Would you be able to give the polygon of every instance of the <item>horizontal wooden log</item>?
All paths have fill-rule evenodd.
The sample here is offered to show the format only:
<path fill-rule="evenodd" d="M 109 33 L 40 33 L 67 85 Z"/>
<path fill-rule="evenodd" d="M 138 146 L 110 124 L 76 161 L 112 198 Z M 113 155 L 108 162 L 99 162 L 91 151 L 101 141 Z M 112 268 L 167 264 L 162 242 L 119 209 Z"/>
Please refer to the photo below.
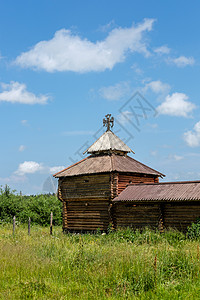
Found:
<path fill-rule="evenodd" d="M 118 223 L 123 222 L 124 224 L 124 222 L 128 224 L 129 222 L 131 223 L 135 222 L 133 223 L 143 223 L 141 222 L 145 223 L 152 222 L 156 222 L 160 219 L 158 218 L 154 218 L 150 219 L 140 220 L 142 219 L 138 220 L 140 219 L 133 220 L 135 219 L 124 220 L 126 219 L 117 219 L 116 222 Z"/>
<path fill-rule="evenodd" d="M 80 219 L 73 220 L 69 219 L 67 224 L 78 224 L 91 225 L 95 225 L 96 227 L 96 224 L 107 224 L 109 223 L 109 219 L 101 220 L 102 219 L 90 220 L 92 219 L 88 220 Z"/>
<path fill-rule="evenodd" d="M 95 225 L 90 225 L 76 224 L 72 224 L 74 225 L 69 225 L 66 227 L 63 228 L 70 229 L 77 229 L 77 230 L 81 229 L 79 230 L 84 229 L 95 230 L 99 228 L 99 229 L 103 229 L 106 230 L 108 226 L 108 224 L 103 225 L 99 224 Z"/>
<path fill-rule="evenodd" d="M 80 195 L 75 194 L 73 195 L 68 196 L 70 197 L 63 195 L 63 199 L 64 201 L 68 200 L 72 200 L 77 201 L 83 200 L 83 201 L 96 199 L 97 200 L 110 200 L 110 196 L 101 194 L 103 195 L 86 194 L 88 195 L 84 194 L 80 194 Z"/>
<path fill-rule="evenodd" d="M 148 217 L 142 218 L 138 218 L 140 217 L 135 218 L 131 217 L 127 218 L 120 217 L 122 218 L 119 217 L 114 220 L 120 221 L 124 221 L 129 222 L 129 221 L 133 222 L 131 221 L 136 222 L 142 222 L 144 219 L 144 222 L 148 222 L 152 220 L 157 220 L 159 219 L 159 215 L 155 215 L 157 216 L 151 216 L 147 218 Z"/>
<path fill-rule="evenodd" d="M 90 222 L 94 222 L 98 221 L 98 222 L 102 220 L 102 221 L 109 220 L 109 216 L 105 216 L 91 217 L 78 217 L 68 216 L 67 218 L 67 222 L 72 221 L 76 222 L 75 221 L 77 220 L 83 222 L 81 221 L 85 222 L 89 221 L 88 222 L 92 221 Z"/>
<path fill-rule="evenodd" d="M 71 215 L 78 214 L 84 214 L 84 215 L 89 213 L 90 214 L 98 214 L 98 215 L 102 213 L 105 214 L 103 213 L 107 213 L 108 215 L 108 210 L 92 209 L 80 209 L 74 210 L 68 209 L 67 214 Z"/>
<path fill-rule="evenodd" d="M 67 203 L 68 207 L 69 205 L 74 206 L 84 205 L 85 204 L 99 206 L 97 205 L 102 206 L 103 206 L 110 203 L 110 201 L 106 200 L 108 201 L 103 200 L 105 201 L 101 200 L 101 201 L 92 200 L 86 201 L 88 200 L 82 201 L 78 200 L 76 201 L 72 201 L 71 200 L 67 201 Z"/>
<path fill-rule="evenodd" d="M 192 221 L 197 221 L 195 220 L 199 217 L 197 216 L 192 216 L 194 217 L 189 216 L 185 217 L 187 216 L 181 216 L 177 217 L 179 216 L 174 217 L 176 216 L 166 217 L 165 215 L 165 222 L 169 222 L 178 221 L 176 222 L 185 221 L 189 222 Z"/>

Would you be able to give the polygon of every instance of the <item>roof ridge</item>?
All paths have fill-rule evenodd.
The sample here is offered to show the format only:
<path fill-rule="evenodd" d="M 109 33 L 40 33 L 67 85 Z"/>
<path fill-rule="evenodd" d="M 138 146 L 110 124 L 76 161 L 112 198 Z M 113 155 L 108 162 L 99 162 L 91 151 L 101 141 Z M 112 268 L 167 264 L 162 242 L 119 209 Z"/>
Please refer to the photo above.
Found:
<path fill-rule="evenodd" d="M 53 177 L 64 171 L 65 171 L 79 164 L 87 159 L 91 157 L 91 155 L 79 161 L 72 165 L 71 165 L 68 167 L 54 174 L 53 173 Z"/>
<path fill-rule="evenodd" d="M 151 183 L 131 183 L 127 185 L 130 186 L 135 185 L 133 186 L 139 185 L 137 186 L 146 185 L 159 185 L 174 184 L 185 184 L 196 183 L 200 183 L 200 180 L 194 180 L 190 181 L 177 181 L 163 182 L 155 183 L 149 182 Z"/>
<path fill-rule="evenodd" d="M 83 154 L 87 153 L 88 149 L 100 139 L 105 133 L 105 132 L 91 145 L 91 146 L 83 152 Z"/>

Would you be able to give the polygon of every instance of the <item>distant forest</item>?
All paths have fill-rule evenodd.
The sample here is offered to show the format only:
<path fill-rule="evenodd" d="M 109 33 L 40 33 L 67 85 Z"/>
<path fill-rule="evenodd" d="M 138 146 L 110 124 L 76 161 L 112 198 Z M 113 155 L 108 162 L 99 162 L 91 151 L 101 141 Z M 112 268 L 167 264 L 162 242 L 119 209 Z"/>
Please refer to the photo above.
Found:
<path fill-rule="evenodd" d="M 27 223 L 30 216 L 31 220 L 31 223 L 40 225 L 44 226 L 49 225 L 51 212 L 53 212 L 53 225 L 62 225 L 62 204 L 57 198 L 55 194 L 45 194 L 25 196 L 17 193 L 13 189 L 13 192 L 8 185 L 4 185 L 6 186 L 0 188 L 0 224 L 12 222 L 14 215 L 16 218 L 16 222 L 23 223 Z"/>

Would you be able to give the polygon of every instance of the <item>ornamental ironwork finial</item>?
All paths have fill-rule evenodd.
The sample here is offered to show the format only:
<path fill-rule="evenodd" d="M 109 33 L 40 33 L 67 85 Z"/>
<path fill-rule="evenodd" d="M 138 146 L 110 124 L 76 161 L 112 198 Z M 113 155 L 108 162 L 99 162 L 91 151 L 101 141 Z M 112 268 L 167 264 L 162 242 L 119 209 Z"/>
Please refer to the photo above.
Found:
<path fill-rule="evenodd" d="M 109 131 L 111 127 L 112 128 L 114 124 L 114 117 L 111 117 L 111 114 L 107 114 L 103 120 L 103 126 L 106 126 L 107 128 L 106 132 L 107 131 Z"/>

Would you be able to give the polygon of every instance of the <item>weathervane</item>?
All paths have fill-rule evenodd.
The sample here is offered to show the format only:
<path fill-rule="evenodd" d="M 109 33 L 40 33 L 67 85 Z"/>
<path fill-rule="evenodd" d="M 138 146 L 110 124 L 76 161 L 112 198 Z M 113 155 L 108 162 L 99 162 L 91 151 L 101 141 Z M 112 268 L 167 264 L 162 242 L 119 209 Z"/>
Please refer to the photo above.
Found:
<path fill-rule="evenodd" d="M 111 117 L 111 114 L 108 114 L 104 116 L 107 117 L 103 119 L 103 126 L 107 126 L 107 130 L 105 131 L 109 131 L 111 127 L 112 128 L 114 124 L 114 117 Z"/>

